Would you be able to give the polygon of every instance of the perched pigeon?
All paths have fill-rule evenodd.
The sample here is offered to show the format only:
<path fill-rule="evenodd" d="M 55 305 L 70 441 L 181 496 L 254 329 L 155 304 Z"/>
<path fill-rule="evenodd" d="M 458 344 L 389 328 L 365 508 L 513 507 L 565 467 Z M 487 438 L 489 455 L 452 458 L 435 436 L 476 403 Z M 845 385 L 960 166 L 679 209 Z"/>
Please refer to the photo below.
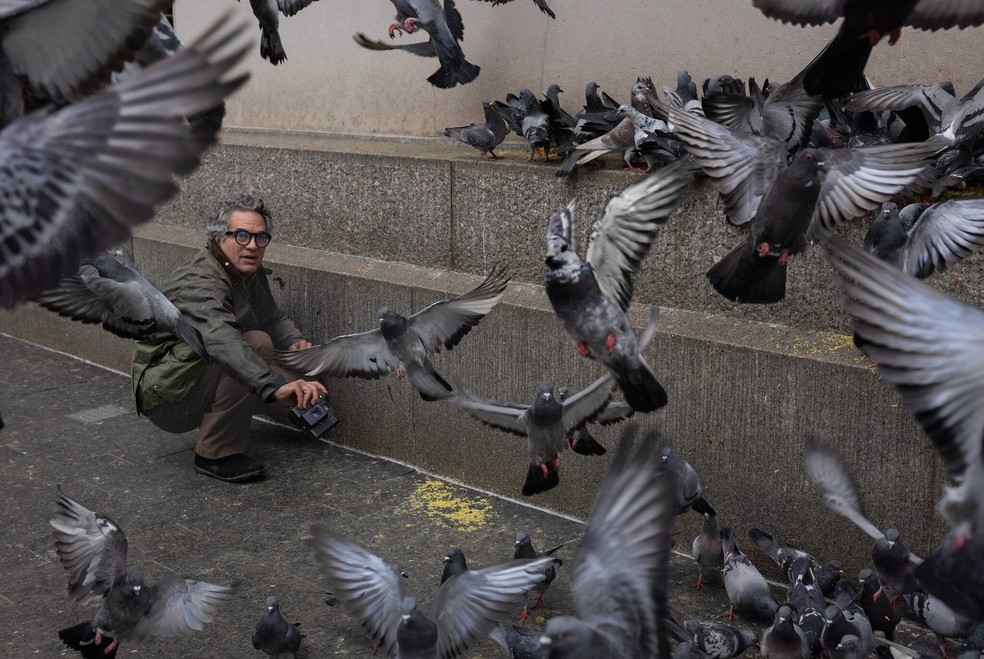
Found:
<path fill-rule="evenodd" d="M 463 22 L 453 0 L 444 0 L 443 5 L 437 0 L 391 0 L 397 10 L 396 22 L 390 26 L 389 32 L 391 39 L 396 31 L 411 33 L 422 27 L 429 35 L 429 41 L 402 47 L 392 47 L 382 43 L 370 40 L 361 34 L 356 35 L 356 41 L 364 47 L 375 50 L 385 50 L 401 48 L 420 56 L 437 56 L 441 68 L 426 79 L 434 86 L 446 89 L 473 81 L 479 75 L 480 67 L 466 60 L 459 43 L 463 38 Z"/>
<path fill-rule="evenodd" d="M 542 13 L 553 19 L 557 18 L 548 5 L 546 0 L 533 0 L 535 5 L 539 8 Z M 486 2 L 491 2 L 493 6 L 504 4 L 512 0 L 483 0 Z"/>
<path fill-rule="evenodd" d="M 858 659 L 863 656 L 871 649 L 872 643 L 871 627 L 863 613 L 858 616 L 851 616 L 836 605 L 832 604 L 825 609 L 824 614 L 826 624 L 820 638 L 822 647 L 832 659 Z M 861 655 L 854 655 L 855 647 L 849 644 L 843 645 L 844 640 L 847 636 L 852 636 L 859 641 L 863 649 Z"/>
<path fill-rule="evenodd" d="M 136 645 L 152 637 L 169 637 L 188 636 L 212 622 L 220 606 L 232 596 L 233 588 L 183 578 L 173 574 L 152 585 L 145 584 L 142 570 L 127 570 L 127 540 L 121 528 L 108 518 L 93 512 L 65 495 L 57 499 L 60 509 L 51 522 L 55 550 L 62 565 L 69 574 L 69 595 L 73 601 L 85 604 L 100 601 L 101 605 L 91 618 L 91 631 L 96 631 L 92 643 L 101 646 L 105 636 L 113 639 L 104 650 L 108 653 L 124 642 Z M 73 635 L 64 630 L 59 634 L 66 645 L 84 652 L 82 643 L 87 641 L 84 626 L 76 626 L 79 635 Z"/>
<path fill-rule="evenodd" d="M 385 305 L 379 309 L 380 328 L 361 333 L 339 336 L 325 343 L 301 350 L 276 352 L 275 359 L 283 366 L 318 378 L 339 377 L 357 377 L 365 379 L 378 379 L 396 371 L 398 378 L 407 375 L 426 401 L 435 399 L 423 392 L 440 388 L 450 392 L 452 387 L 436 372 L 428 356 L 444 348 L 451 349 L 488 313 L 493 309 L 502 297 L 509 279 L 502 270 L 493 270 L 483 282 L 470 291 L 454 298 L 435 303 L 408 317 L 401 316 Z"/>
<path fill-rule="evenodd" d="M 761 549 L 770 556 L 784 574 L 791 585 L 795 583 L 798 576 L 795 569 L 797 560 L 802 558 L 808 561 L 819 589 L 826 596 L 832 595 L 836 583 L 843 576 L 843 566 L 839 561 L 833 560 L 823 564 L 806 552 L 797 548 L 787 545 L 779 536 L 773 536 L 756 528 L 750 528 L 748 532 L 751 540 Z"/>
<path fill-rule="evenodd" d="M 42 306 L 61 315 L 86 323 L 101 323 L 104 329 L 124 338 L 145 339 L 163 333 L 177 333 L 203 361 L 210 361 L 199 331 L 183 318 L 178 310 L 161 292 L 138 273 L 105 253 L 82 267 L 79 274 L 62 278 L 58 288 L 47 291 L 36 299 Z"/>
<path fill-rule="evenodd" d="M 537 151 L 543 151 L 545 160 L 549 160 L 550 145 L 554 138 L 550 117 L 544 110 L 540 102 L 530 89 L 522 89 L 518 97 L 512 94 L 508 94 L 506 103 L 496 103 L 496 108 L 500 115 L 517 135 L 525 138 L 528 143 L 529 151 L 528 162 L 532 162 Z"/>
<path fill-rule="evenodd" d="M 947 266 L 966 258 L 984 245 L 984 199 L 953 199 L 935 204 L 910 204 L 900 211 L 894 202 L 884 202 L 881 211 L 871 225 L 864 239 L 865 249 L 908 274 L 923 279 L 936 272 L 944 272 Z"/>
<path fill-rule="evenodd" d="M 428 615 L 417 608 L 416 600 L 409 596 L 401 571 L 357 544 L 320 526 L 311 525 L 312 538 L 306 542 L 312 549 L 323 574 L 342 609 L 357 620 L 382 655 L 392 657 L 432 658 L 458 656 L 494 629 L 499 621 L 509 616 L 512 608 L 521 601 L 526 593 L 544 578 L 544 571 L 552 559 L 546 558 L 529 561 L 515 561 L 477 570 L 468 570 L 449 579 L 437 589 Z"/>
<path fill-rule="evenodd" d="M 600 488 L 587 522 L 584 538 L 571 565 L 570 587 L 580 617 L 566 616 L 552 618 L 547 623 L 541 642 L 549 646 L 551 659 L 584 659 L 602 657 L 669 657 L 670 649 L 665 620 L 668 613 L 667 593 L 672 524 L 675 510 L 673 475 L 656 470 L 658 458 L 652 447 L 658 438 L 650 436 L 635 441 L 630 428 L 624 435 L 608 475 Z"/>
<path fill-rule="evenodd" d="M 290 17 L 316 0 L 250 0 L 251 9 L 258 22 L 261 33 L 260 47 L 261 56 L 273 65 L 277 65 L 287 59 L 279 34 L 279 12 Z"/>
<path fill-rule="evenodd" d="M 446 400 L 482 422 L 502 430 L 526 437 L 529 462 L 522 494 L 528 496 L 549 490 L 559 484 L 560 455 L 563 450 L 567 434 L 597 414 L 605 405 L 611 395 L 613 385 L 610 375 L 606 374 L 577 394 L 562 402 L 555 396 L 553 382 L 547 379 L 540 383 L 538 395 L 530 405 L 503 403 L 478 397 L 459 387 L 461 391 Z M 428 392 L 435 397 L 441 396 L 439 391 Z"/>
<path fill-rule="evenodd" d="M 451 127 L 443 129 L 445 136 L 478 149 L 482 157 L 486 160 L 494 160 L 500 158 L 494 153 L 494 149 L 502 143 L 509 132 L 506 122 L 495 108 L 493 103 L 489 98 L 482 101 L 486 122 L 462 127 Z"/>
<path fill-rule="evenodd" d="M 693 113 L 703 117 L 705 113 L 697 93 L 697 87 L 687 69 L 680 69 L 677 75 L 677 85 L 674 90 L 666 86 L 661 86 L 667 104 L 678 109 Z M 658 115 L 656 108 L 658 103 L 650 103 L 654 112 L 653 117 Z"/>
<path fill-rule="evenodd" d="M 902 594 L 914 590 L 915 586 L 912 576 L 912 568 L 911 553 L 903 543 L 898 529 L 888 528 L 883 537 L 876 539 L 872 549 L 871 559 L 881 587 L 874 597 L 876 601 L 883 596 L 889 598 L 890 602 L 895 603 L 899 602 Z"/>
<path fill-rule="evenodd" d="M 891 602 L 889 597 L 881 597 L 876 600 L 874 596 L 881 588 L 878 579 L 873 570 L 865 568 L 858 573 L 858 580 L 861 587 L 860 597 L 858 602 L 864 610 L 874 631 L 881 631 L 887 640 L 894 640 L 894 632 L 904 613 L 905 605 L 902 601 Z"/>
<path fill-rule="evenodd" d="M 623 159 L 627 167 L 631 167 L 630 161 L 636 147 L 635 137 L 636 131 L 634 123 L 630 117 L 624 116 L 621 121 L 607 132 L 595 138 L 576 145 L 567 155 L 564 161 L 554 175 L 560 179 L 570 175 L 578 164 L 583 164 L 608 153 L 620 151 L 623 155 Z"/>
<path fill-rule="evenodd" d="M 555 557 L 553 562 L 545 569 L 545 579 L 534 587 L 536 595 L 531 604 L 529 600 L 529 593 L 524 601 L 524 609 L 519 619 L 524 620 L 529 616 L 530 610 L 543 604 L 543 596 L 556 576 L 556 569 L 562 565 L 562 560 Z M 525 531 L 518 531 L 516 538 L 513 559 L 534 559 L 544 557 L 550 557 L 558 550 L 564 546 L 564 543 L 543 552 L 537 552 L 533 546 L 529 534 Z"/>
<path fill-rule="evenodd" d="M 714 515 L 715 511 L 703 497 L 703 492 L 699 477 L 693 467 L 683 458 L 675 453 L 668 447 L 661 447 L 660 452 L 660 469 L 673 472 L 676 476 L 677 514 L 681 514 L 692 508 L 698 513 Z"/>
<path fill-rule="evenodd" d="M 226 77 L 249 47 L 243 44 L 229 54 L 228 45 L 242 33 L 241 26 L 223 26 L 223 17 L 188 48 L 120 84 L 50 114 L 43 112 L 26 116 L 0 131 L 0 237 L 0 309 L 56 285 L 60 277 L 77 271 L 81 261 L 128 237 L 132 227 L 150 220 L 157 205 L 178 191 L 172 175 L 190 173 L 197 165 L 202 152 L 215 140 L 212 135 L 190 132 L 182 116 L 214 106 L 244 83 L 248 75 Z M 84 13 L 98 15 L 87 3 Z"/>
<path fill-rule="evenodd" d="M 794 578 L 787 592 L 787 602 L 801 615 L 812 609 L 822 614 L 827 605 L 827 602 L 817 583 L 813 566 L 808 557 L 800 557 L 794 560 L 792 570 Z M 816 640 L 807 633 L 812 646 L 814 640 L 818 641 L 822 625 L 816 631 Z M 836 589 L 832 586 L 831 593 Z M 803 631 L 808 631 L 805 627 Z"/>
<path fill-rule="evenodd" d="M 758 645 L 759 640 L 756 632 L 750 629 L 733 627 L 720 623 L 708 621 L 686 620 L 683 625 L 692 634 L 694 647 L 698 649 L 704 656 L 714 659 L 727 659 L 741 655 L 748 649 Z"/>
<path fill-rule="evenodd" d="M 787 605 L 783 605 L 777 610 L 773 624 L 763 633 L 760 645 L 760 653 L 764 659 L 808 659 L 811 655 L 810 646 L 806 636 L 801 628 L 797 625 L 794 611 Z"/>
<path fill-rule="evenodd" d="M 704 512 L 704 519 L 701 532 L 694 540 L 692 544 L 692 555 L 698 566 L 699 577 L 693 588 L 700 590 L 707 585 L 717 586 L 723 585 L 722 576 L 722 570 L 724 562 L 724 555 L 716 515 Z"/>
<path fill-rule="evenodd" d="M 680 162 L 663 167 L 642 181 L 627 188 L 609 202 L 595 226 L 584 262 L 577 254 L 573 231 L 575 200 L 564 210 L 551 218 L 548 225 L 545 274 L 547 295 L 564 329 L 582 356 L 599 361 L 608 367 L 630 406 L 641 412 L 653 411 L 666 404 L 666 394 L 639 351 L 635 336 L 625 314 L 632 297 L 631 275 L 635 273 L 659 230 L 679 203 L 693 176 L 689 169 Z"/>
<path fill-rule="evenodd" d="M 741 551 L 732 535 L 731 528 L 725 528 L 720 531 L 725 556 L 723 572 L 725 588 L 731 605 L 728 614 L 731 618 L 736 613 L 749 616 L 753 619 L 764 622 L 773 621 L 779 607 L 773 598 L 768 584 L 759 571 Z"/>
<path fill-rule="evenodd" d="M 887 34 L 892 45 L 898 40 L 903 26 L 910 26 L 925 30 L 931 30 L 975 26 L 984 23 L 984 8 L 978 0 L 950 0 L 943 2 L 926 0 L 753 0 L 753 4 L 768 17 L 799 25 L 819 25 L 836 21 L 840 16 L 844 17 L 837 34 L 824 50 L 808 67 L 804 81 L 807 92 L 835 98 L 856 90 L 855 84 L 863 77 L 863 72 L 872 48 Z"/>
<path fill-rule="evenodd" d="M 280 603 L 275 596 L 271 595 L 266 598 L 265 607 L 267 612 L 257 621 L 252 639 L 253 648 L 265 652 L 268 656 L 280 659 L 293 659 L 300 646 L 302 637 L 295 624 L 289 623 L 283 616 L 280 610 Z"/>

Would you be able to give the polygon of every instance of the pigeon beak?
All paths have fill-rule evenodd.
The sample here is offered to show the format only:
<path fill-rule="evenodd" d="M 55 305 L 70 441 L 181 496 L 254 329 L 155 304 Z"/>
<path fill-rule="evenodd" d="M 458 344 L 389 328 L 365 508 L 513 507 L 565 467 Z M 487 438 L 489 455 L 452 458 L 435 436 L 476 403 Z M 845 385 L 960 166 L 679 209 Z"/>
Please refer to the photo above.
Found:
<path fill-rule="evenodd" d="M 444 563 L 446 563 L 450 561 L 451 560 L 449 556 L 446 555 L 443 560 Z"/>
<path fill-rule="evenodd" d="M 402 619 L 405 623 L 406 622 L 411 618 L 410 614 L 406 614 L 402 615 Z"/>
<path fill-rule="evenodd" d="M 545 645 L 547 646 L 551 645 L 552 642 L 550 637 L 544 634 L 540 637 L 539 641 L 541 645 Z"/>
<path fill-rule="evenodd" d="M 820 160 L 816 162 L 816 165 L 817 169 L 824 170 L 825 168 L 825 161 Z"/>

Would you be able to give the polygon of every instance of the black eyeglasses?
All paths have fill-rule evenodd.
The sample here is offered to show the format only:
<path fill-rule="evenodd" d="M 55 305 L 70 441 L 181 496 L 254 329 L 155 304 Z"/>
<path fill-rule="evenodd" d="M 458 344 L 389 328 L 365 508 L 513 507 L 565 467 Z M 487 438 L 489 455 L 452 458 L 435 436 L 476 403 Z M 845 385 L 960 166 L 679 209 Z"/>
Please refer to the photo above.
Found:
<path fill-rule="evenodd" d="M 236 242 L 242 246 L 247 246 L 255 237 L 256 246 L 260 248 L 266 247 L 270 242 L 272 238 L 271 234 L 264 232 L 253 233 L 243 229 L 225 232 L 225 236 L 233 236 Z"/>

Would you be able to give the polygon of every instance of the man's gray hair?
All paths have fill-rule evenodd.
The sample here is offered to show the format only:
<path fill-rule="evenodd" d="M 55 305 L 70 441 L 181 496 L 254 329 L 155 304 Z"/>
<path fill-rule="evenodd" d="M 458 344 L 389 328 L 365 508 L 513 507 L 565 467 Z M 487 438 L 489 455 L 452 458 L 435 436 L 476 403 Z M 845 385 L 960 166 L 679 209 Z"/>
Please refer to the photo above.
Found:
<path fill-rule="evenodd" d="M 264 218 L 266 232 L 273 234 L 273 220 L 262 199 L 256 198 L 249 195 L 242 195 L 235 198 L 223 201 L 218 204 L 215 215 L 206 222 L 206 230 L 207 236 L 210 240 L 214 237 L 221 239 L 229 228 L 228 221 L 232 213 L 236 211 L 243 211 L 256 212 Z"/>

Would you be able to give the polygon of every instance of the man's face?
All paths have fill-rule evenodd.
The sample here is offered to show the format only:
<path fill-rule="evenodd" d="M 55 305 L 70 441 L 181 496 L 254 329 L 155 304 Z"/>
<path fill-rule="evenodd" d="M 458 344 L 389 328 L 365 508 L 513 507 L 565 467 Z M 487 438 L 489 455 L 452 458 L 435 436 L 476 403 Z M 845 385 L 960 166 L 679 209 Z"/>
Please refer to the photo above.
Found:
<path fill-rule="evenodd" d="M 244 274 L 254 274 L 262 264 L 265 248 L 261 248 L 256 245 L 255 237 L 245 246 L 238 244 L 233 235 L 224 235 L 219 242 L 220 247 L 233 266 L 240 272 Z M 266 232 L 266 224 L 262 216 L 254 211 L 235 210 L 230 214 L 228 222 L 228 231 L 236 231 L 241 229 L 254 233 Z"/>

